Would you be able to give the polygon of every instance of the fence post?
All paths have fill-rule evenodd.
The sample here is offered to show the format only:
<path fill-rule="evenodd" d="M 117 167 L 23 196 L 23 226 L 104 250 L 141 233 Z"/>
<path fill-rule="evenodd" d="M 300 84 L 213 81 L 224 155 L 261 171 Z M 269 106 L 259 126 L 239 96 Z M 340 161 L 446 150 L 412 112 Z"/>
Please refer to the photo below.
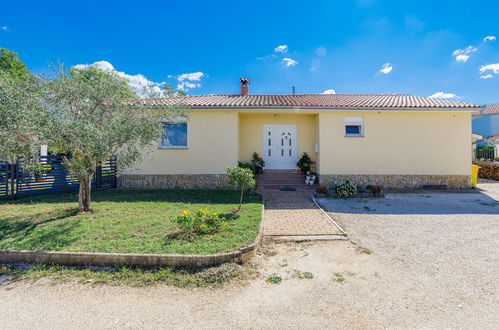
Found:
<path fill-rule="evenodd" d="M 17 166 L 16 167 L 17 162 L 15 163 L 7 163 L 7 169 L 8 167 L 7 176 L 7 187 L 10 200 L 15 198 L 16 188 L 16 181 L 15 173 Z"/>
<path fill-rule="evenodd" d="M 102 187 L 102 166 L 100 165 L 96 167 L 95 180 L 96 185 L 96 189 L 101 189 Z"/>

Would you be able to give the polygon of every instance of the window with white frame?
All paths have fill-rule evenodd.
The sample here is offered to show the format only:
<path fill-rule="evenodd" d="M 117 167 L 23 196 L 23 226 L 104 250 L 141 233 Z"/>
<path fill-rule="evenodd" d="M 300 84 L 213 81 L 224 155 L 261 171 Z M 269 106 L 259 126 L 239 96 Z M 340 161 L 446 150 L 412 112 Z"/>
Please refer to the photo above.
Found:
<path fill-rule="evenodd" d="M 165 131 L 159 143 L 159 148 L 187 148 L 187 123 L 184 122 L 180 123 L 167 123 L 163 124 Z"/>
<path fill-rule="evenodd" d="M 345 119 L 345 136 L 348 137 L 363 137 L 364 135 L 364 128 L 363 119 L 360 117 L 348 117 L 346 118 Z"/>

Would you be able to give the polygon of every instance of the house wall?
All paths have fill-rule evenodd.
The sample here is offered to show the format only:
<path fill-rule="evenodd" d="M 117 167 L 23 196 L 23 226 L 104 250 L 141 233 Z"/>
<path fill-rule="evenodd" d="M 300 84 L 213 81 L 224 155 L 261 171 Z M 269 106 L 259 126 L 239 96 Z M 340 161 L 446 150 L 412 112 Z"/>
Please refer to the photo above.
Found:
<path fill-rule="evenodd" d="M 470 137 L 471 133 L 471 114 L 466 112 L 348 112 L 320 112 L 319 117 L 320 155 L 320 173 L 324 183 L 336 180 L 343 180 L 351 178 L 358 183 L 378 183 L 393 187 L 427 184 L 448 184 L 453 187 L 467 187 L 471 171 Z M 362 117 L 364 121 L 364 137 L 345 137 L 344 117 Z"/>
<path fill-rule="evenodd" d="M 144 161 L 124 171 L 120 178 L 120 186 L 132 188 L 146 187 L 157 188 L 183 187 L 192 188 L 214 187 L 223 184 L 226 168 L 237 165 L 238 155 L 238 116 L 236 112 L 218 111 L 191 111 L 188 122 L 188 147 L 184 149 L 159 149 L 155 143 L 151 154 L 145 156 Z"/>
<path fill-rule="evenodd" d="M 318 142 L 316 134 L 316 114 L 293 114 L 279 113 L 279 119 L 274 118 L 277 112 L 267 113 L 241 113 L 239 116 L 239 127 L 240 131 L 239 138 L 239 161 L 250 161 L 252 157 L 253 152 L 257 152 L 262 156 L 263 142 L 263 125 L 268 124 L 293 124 L 298 126 L 298 158 L 306 151 L 313 160 L 317 160 L 317 155 L 314 151 L 314 145 Z"/>
<path fill-rule="evenodd" d="M 190 115 L 188 125 L 188 149 L 158 149 L 155 143 L 153 153 L 145 157 L 145 161 L 123 172 L 119 179 L 119 186 L 129 188 L 209 188 L 226 187 L 225 174 L 227 167 L 235 166 L 238 160 L 249 162 L 254 151 L 262 154 L 262 129 L 264 124 L 294 124 L 298 126 L 298 153 L 307 152 L 318 164 L 317 168 L 322 183 L 327 184 L 333 181 L 351 180 L 357 183 L 381 184 L 387 187 L 419 186 L 425 184 L 446 184 L 453 188 L 470 186 L 471 164 L 471 116 L 469 112 L 452 112 L 338 111 L 324 111 L 312 113 L 280 113 L 277 120 L 274 111 L 249 112 L 200 110 L 194 110 Z M 362 117 L 364 122 L 364 137 L 345 137 L 345 117 Z M 315 153 L 314 146 L 319 143 L 319 154 Z"/>

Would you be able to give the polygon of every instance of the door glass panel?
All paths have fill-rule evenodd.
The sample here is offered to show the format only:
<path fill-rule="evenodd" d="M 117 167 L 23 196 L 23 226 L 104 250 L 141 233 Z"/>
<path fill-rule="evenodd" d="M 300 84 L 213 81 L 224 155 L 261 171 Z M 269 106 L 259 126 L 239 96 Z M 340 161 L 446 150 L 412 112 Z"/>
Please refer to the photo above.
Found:
<path fill-rule="evenodd" d="M 281 140 L 281 146 L 285 145 L 284 144 L 284 140 L 282 138 Z"/>
<path fill-rule="evenodd" d="M 281 156 L 285 155 L 284 154 L 284 149 L 281 149 Z"/>
<path fill-rule="evenodd" d="M 289 151 L 289 156 L 291 157 L 292 152 L 290 148 Z"/>
<path fill-rule="evenodd" d="M 271 140 L 269 137 L 268 142 L 268 146 L 271 146 Z"/>
<path fill-rule="evenodd" d="M 268 149 L 268 156 L 271 157 L 271 149 Z"/>
<path fill-rule="evenodd" d="M 291 146 L 292 145 L 291 138 L 290 138 L 289 142 L 289 146 Z"/>

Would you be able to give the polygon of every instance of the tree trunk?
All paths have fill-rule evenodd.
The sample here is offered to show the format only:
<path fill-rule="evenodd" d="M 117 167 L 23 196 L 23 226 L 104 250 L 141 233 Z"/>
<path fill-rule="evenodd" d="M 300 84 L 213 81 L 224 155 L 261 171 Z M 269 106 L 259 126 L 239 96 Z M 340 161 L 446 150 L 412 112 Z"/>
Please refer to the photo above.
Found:
<path fill-rule="evenodd" d="M 239 206 L 238 211 L 240 211 L 242 207 L 243 197 L 244 190 L 244 186 L 242 186 L 241 189 L 240 202 Z"/>
<path fill-rule="evenodd" d="M 90 201 L 91 203 L 91 177 L 90 175 L 86 175 L 79 178 L 80 185 L 79 190 L 79 213 L 84 213 L 91 212 Z"/>

